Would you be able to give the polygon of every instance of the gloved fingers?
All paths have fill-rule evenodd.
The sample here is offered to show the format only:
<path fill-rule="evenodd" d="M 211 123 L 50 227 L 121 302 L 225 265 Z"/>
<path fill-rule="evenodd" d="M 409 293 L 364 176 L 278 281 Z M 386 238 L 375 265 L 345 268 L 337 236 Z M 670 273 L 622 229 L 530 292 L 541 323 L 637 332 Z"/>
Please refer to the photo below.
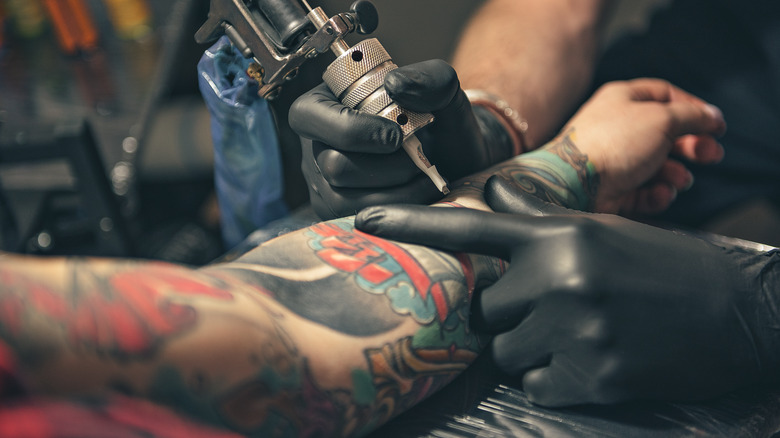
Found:
<path fill-rule="evenodd" d="M 408 205 L 387 205 L 367 208 L 357 215 L 355 225 L 359 230 L 382 237 L 405 242 L 435 247 L 445 250 L 485 254 L 508 259 L 512 247 L 528 242 L 539 230 L 539 223 L 528 223 L 532 218 L 458 208 L 443 208 Z"/>
<path fill-rule="evenodd" d="M 491 351 L 494 362 L 504 372 L 510 375 L 519 377 L 531 369 L 547 366 L 550 362 L 553 348 L 538 327 L 533 324 L 531 315 L 529 320 L 509 331 L 497 335 L 492 339 Z"/>
<path fill-rule="evenodd" d="M 713 136 L 707 135 L 693 135 L 691 134 L 682 136 L 676 140 L 672 150 L 672 153 L 685 158 L 690 161 L 703 164 L 714 164 L 719 162 L 723 159 L 725 152 L 723 147 Z"/>
<path fill-rule="evenodd" d="M 619 401 L 621 397 L 614 391 L 593 384 L 593 370 L 580 363 L 573 363 L 565 353 L 555 353 L 549 365 L 528 371 L 523 377 L 522 385 L 530 401 L 536 404 L 548 407 L 561 407 L 589 403 L 610 403 Z"/>
<path fill-rule="evenodd" d="M 325 220 L 352 215 L 361 209 L 370 205 L 376 205 L 395 202 L 403 202 L 430 203 L 440 198 L 441 194 L 426 176 L 421 174 L 404 186 L 396 186 L 384 189 L 344 189 L 331 186 L 325 179 L 313 154 L 314 142 L 303 137 L 301 142 L 303 155 L 302 170 L 307 183 L 311 203 L 315 212 L 321 219 Z"/>
<path fill-rule="evenodd" d="M 569 215 L 578 213 L 568 209 L 545 201 L 523 190 L 518 182 L 499 175 L 493 175 L 488 180 L 485 187 L 485 199 L 488 204 L 494 211 L 504 213 L 522 214 L 532 216 L 545 216 L 553 214 Z"/>
<path fill-rule="evenodd" d="M 324 83 L 323 83 L 296 99 L 289 110 L 289 123 L 292 129 L 301 136 L 324 143 L 342 151 L 384 154 L 396 151 L 403 144 L 403 132 L 397 123 L 378 116 L 360 112 L 342 105 Z"/>
<path fill-rule="evenodd" d="M 530 370 L 523 376 L 522 385 L 530 400 L 534 403 L 549 407 L 562 407 L 589 403 L 602 404 L 611 404 L 621 402 L 636 396 L 636 390 L 630 387 L 623 364 L 625 358 L 608 351 L 596 351 L 574 346 L 554 352 L 548 365 Z"/>
<path fill-rule="evenodd" d="M 401 67 L 392 71 L 385 77 L 384 86 L 389 96 L 402 107 L 414 111 L 435 113 L 449 105 L 460 89 L 459 81 L 455 70 L 443 60 L 429 60 Z"/>
<path fill-rule="evenodd" d="M 332 187 L 323 180 L 318 184 L 309 184 L 310 198 L 316 214 L 324 220 L 354 215 L 362 209 L 372 206 L 404 202 L 415 202 L 421 204 L 427 204 L 440 199 L 442 195 L 426 175 L 421 174 L 406 185 L 379 189 L 361 189 Z"/>
<path fill-rule="evenodd" d="M 415 179 L 421 173 L 403 150 L 384 155 L 341 152 L 318 142 L 314 142 L 312 150 L 319 169 L 327 183 L 334 187 L 345 188 L 386 188 L 406 184 Z"/>
<path fill-rule="evenodd" d="M 506 146 L 494 146 L 503 144 L 501 135 L 507 136 L 505 129 L 497 121 L 482 123 L 478 120 L 464 92 L 458 88 L 452 101 L 443 109 L 430 111 L 436 116 L 434 122 L 419 131 L 419 138 L 426 147 L 426 153 L 442 174 L 452 181 L 482 170 L 497 162 L 499 157 L 509 158 L 510 152 Z M 496 128 L 503 132 L 495 132 Z M 425 141 L 431 138 L 435 141 Z"/>
<path fill-rule="evenodd" d="M 442 60 L 431 60 L 396 69 L 390 72 L 385 79 L 384 86 L 390 97 L 403 108 L 419 112 L 432 113 L 435 117 L 435 122 L 419 131 L 419 138 L 425 146 L 428 156 L 443 175 L 452 180 L 460 178 L 486 168 L 512 152 L 503 144 L 508 141 L 505 129 L 500 123 L 481 123 L 474 114 L 470 102 L 461 88 L 456 74 L 453 68 Z"/>
<path fill-rule="evenodd" d="M 482 332 L 493 334 L 498 334 L 509 331 L 517 327 L 528 315 L 531 310 L 533 302 L 532 298 L 540 288 L 533 286 L 537 279 L 530 276 L 534 274 L 532 266 L 526 266 L 522 263 L 518 263 L 511 266 L 504 276 L 489 287 L 479 292 L 472 301 L 471 323 L 474 328 Z"/>

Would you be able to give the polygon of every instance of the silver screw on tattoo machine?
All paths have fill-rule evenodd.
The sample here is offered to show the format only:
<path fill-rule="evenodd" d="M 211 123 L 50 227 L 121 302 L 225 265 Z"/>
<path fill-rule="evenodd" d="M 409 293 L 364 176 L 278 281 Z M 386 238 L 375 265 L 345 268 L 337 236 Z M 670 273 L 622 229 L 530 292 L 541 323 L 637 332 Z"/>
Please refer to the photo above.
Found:
<path fill-rule="evenodd" d="M 196 40 L 201 43 L 209 42 L 222 34 L 227 35 L 235 47 L 247 58 L 252 57 L 255 62 L 249 72 L 260 85 L 259 96 L 272 100 L 279 92 L 284 81 L 294 78 L 303 62 L 329 50 L 338 57 L 327 67 L 322 79 L 345 106 L 393 120 L 401 126 L 404 136 L 403 148 L 418 168 L 428 176 L 443 194 L 450 193 L 446 182 L 426 157 L 415 132 L 434 121 L 433 115 L 404 110 L 391 100 L 383 86 L 385 76 L 397 67 L 377 39 L 367 39 L 350 48 L 343 38 L 354 30 L 363 35 L 373 32 L 378 24 L 378 16 L 374 5 L 364 0 L 353 2 L 349 13 L 341 13 L 329 18 L 320 7 L 312 8 L 305 0 L 301 0 L 309 13 L 304 12 L 296 0 L 211 0 L 209 18 L 196 35 Z M 311 24 L 316 30 L 312 33 Z"/>

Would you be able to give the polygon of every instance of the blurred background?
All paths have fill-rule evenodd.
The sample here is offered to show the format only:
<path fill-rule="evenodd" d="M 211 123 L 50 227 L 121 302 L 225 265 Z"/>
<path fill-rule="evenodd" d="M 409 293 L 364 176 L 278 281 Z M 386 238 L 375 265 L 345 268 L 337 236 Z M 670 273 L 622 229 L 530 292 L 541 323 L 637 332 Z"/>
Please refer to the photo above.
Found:
<path fill-rule="evenodd" d="M 0 249 L 37 254 L 70 254 L 144 257 L 199 265 L 207 263 L 226 251 L 219 237 L 219 217 L 213 187 L 213 157 L 208 112 L 198 90 L 196 65 L 207 46 L 197 44 L 192 36 L 208 16 L 209 0 L 0 0 L 0 239 Z M 475 0 L 375 0 L 381 21 L 376 35 L 399 66 L 435 57 L 448 59 L 466 18 L 483 2 Z M 297 138 L 283 125 L 288 105 L 296 96 L 317 84 L 330 55 L 320 56 L 320 67 L 309 64 L 273 105 L 279 119 L 285 177 L 285 200 L 292 209 L 306 201 L 306 195 L 299 169 Z M 668 0 L 621 0 L 608 30 L 609 40 L 643 27 L 653 9 L 663 6 Z M 751 226 L 747 234 L 731 226 L 739 222 L 724 220 L 714 230 L 741 237 L 761 240 L 760 226 Z M 328 15 L 349 10 L 350 0 L 314 0 L 309 3 L 322 7 Z M 753 218 L 772 216 L 775 212 L 765 211 Z"/>
<path fill-rule="evenodd" d="M 211 146 L 207 114 L 197 90 L 196 62 L 204 50 L 193 41 L 193 33 L 208 11 L 208 2 L 171 0 L 1 0 L 0 83 L 0 181 L 3 249 L 24 253 L 136 256 L 205 264 L 221 251 L 214 227 L 216 219 L 208 210 L 211 193 Z"/>

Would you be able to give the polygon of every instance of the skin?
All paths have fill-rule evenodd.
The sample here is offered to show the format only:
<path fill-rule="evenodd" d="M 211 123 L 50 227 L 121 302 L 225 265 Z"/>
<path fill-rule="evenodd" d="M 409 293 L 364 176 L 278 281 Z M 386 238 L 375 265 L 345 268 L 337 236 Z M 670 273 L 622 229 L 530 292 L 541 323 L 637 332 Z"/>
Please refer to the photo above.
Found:
<path fill-rule="evenodd" d="M 590 83 L 602 36 L 602 27 L 614 0 L 488 0 L 469 22 L 462 35 L 453 58 L 453 65 L 458 72 L 463 88 L 483 89 L 503 98 L 530 123 L 525 140 L 535 149 L 550 140 L 581 101 Z"/>
<path fill-rule="evenodd" d="M 471 19 L 461 36 L 452 61 L 464 89 L 481 89 L 501 97 L 527 121 L 526 143 L 532 148 L 540 147 L 564 127 L 565 122 L 586 97 L 602 42 L 606 22 L 615 4 L 615 0 L 488 0 Z M 604 191 L 601 198 L 593 207 L 600 212 L 634 214 L 658 213 L 666 209 L 680 191 L 685 190 L 693 183 L 693 178 L 683 164 L 674 160 L 666 160 L 659 169 L 658 160 L 637 170 L 659 170 L 653 175 L 642 174 L 642 178 L 650 177 L 653 183 L 640 194 L 622 197 L 614 191 Z M 714 139 L 726 129 L 718 108 L 710 107 L 710 114 L 721 125 L 713 131 L 692 135 L 675 141 L 674 145 L 656 133 L 643 132 L 640 136 L 648 135 L 685 159 L 702 163 L 716 163 L 722 158 L 723 152 Z M 583 153 L 591 157 L 603 175 L 604 186 L 610 186 L 613 159 L 640 159 L 641 156 L 628 156 L 625 144 L 581 141 L 579 145 Z M 696 98 L 674 88 L 655 87 L 652 91 L 645 90 L 631 97 L 638 101 L 693 102 Z M 588 123 L 578 123 L 579 132 L 602 130 L 605 123 L 611 123 L 611 117 L 626 116 L 605 105 L 603 114 L 592 112 Z M 656 110 L 653 115 L 636 111 L 632 116 L 639 120 L 647 117 L 645 127 L 658 127 L 656 116 L 668 117 L 669 113 Z M 671 127 L 677 123 L 673 118 L 662 122 Z M 614 86 L 599 92 L 615 94 Z M 609 150 L 621 152 L 611 156 Z M 588 132 L 588 139 L 597 139 Z M 622 135 L 611 138 L 631 138 Z M 622 187 L 622 181 L 616 181 L 618 187 Z M 629 128 L 633 125 L 620 125 Z"/>
<path fill-rule="evenodd" d="M 342 220 L 292 234 L 268 244 L 236 262 L 195 270 L 170 264 L 128 261 L 62 259 L 36 260 L 19 256 L 5 256 L 0 272 L 4 286 L 0 295 L 2 343 L 11 352 L 30 393 L 57 396 L 104 396 L 116 390 L 177 408 L 202 421 L 252 436 L 309 436 L 319 433 L 329 436 L 356 436 L 388 420 L 448 382 L 474 359 L 483 345 L 465 324 L 472 286 L 497 276 L 500 263 L 483 258 L 463 259 L 421 248 L 371 244 L 371 239 L 355 234 L 349 221 Z M 311 300 L 322 308 L 311 310 L 307 305 Z M 364 321 L 343 321 L 356 315 Z M 407 295 L 394 298 L 400 287 Z"/>
<path fill-rule="evenodd" d="M 249 436 L 359 436 L 375 428 L 448 383 L 478 355 L 485 343 L 468 326 L 472 293 L 495 282 L 506 268 L 502 260 L 492 257 L 449 253 L 423 247 L 386 241 L 354 230 L 351 217 L 312 226 L 270 241 L 233 262 L 196 269 L 157 262 L 68 258 L 39 258 L 2 254 L 0 263 L 0 401 L 18 393 L 58 397 L 84 396 L 109 398 L 118 393 L 168 406 L 194 419 Z M 630 194 L 640 190 L 644 181 L 634 178 L 632 168 L 615 165 L 615 172 L 626 179 L 600 178 L 598 167 L 581 149 L 594 136 L 593 143 L 621 144 L 607 133 L 627 135 L 619 124 L 636 124 L 631 117 L 612 117 L 614 130 L 593 130 L 578 123 L 602 108 L 597 104 L 573 119 L 567 131 L 536 153 L 521 155 L 456 183 L 442 205 L 487 210 L 483 198 L 484 183 L 492 174 L 515 180 L 528 192 L 568 208 L 581 201 L 594 202 L 604 193 Z M 633 100 L 630 93 L 602 96 L 617 115 L 647 103 Z M 663 162 L 669 150 L 652 146 L 655 139 L 629 138 L 652 159 Z M 698 125 L 695 111 L 679 133 L 660 123 L 654 129 L 673 139 Z M 643 90 L 645 83 L 635 82 L 616 85 L 618 90 Z M 668 103 L 660 102 L 659 111 L 669 111 Z M 620 181 L 627 185 L 621 189 L 611 185 Z"/>
<path fill-rule="evenodd" d="M 680 158 L 699 163 L 715 163 L 724 155 L 716 139 L 726 128 L 720 111 L 670 84 L 643 78 L 644 88 L 615 83 L 602 88 L 598 97 L 585 105 L 600 105 L 600 111 L 580 109 L 574 117 L 582 120 L 564 125 L 582 102 L 591 86 L 594 66 L 601 47 L 604 25 L 615 2 L 608 0 L 486 0 L 464 30 L 452 60 L 458 81 L 450 73 L 422 62 L 397 69 L 386 80 L 385 88 L 402 107 L 437 115 L 434 124 L 421 131 L 423 144 L 429 148 L 430 161 L 438 166 L 444 176 L 461 175 L 455 170 L 480 168 L 484 160 L 475 159 L 488 148 L 479 140 L 494 136 L 463 123 L 472 116 L 470 106 L 462 104 L 455 86 L 465 89 L 481 89 L 502 98 L 529 123 L 524 142 L 533 150 L 549 142 L 553 136 L 576 124 L 580 151 L 591 158 L 603 176 L 605 189 L 592 207 L 599 212 L 631 214 L 659 213 L 668 207 L 680 191 L 689 189 L 694 178 L 680 161 L 667 159 L 670 152 Z M 400 144 L 398 127 L 383 119 L 360 115 L 338 103 L 333 95 L 314 91 L 315 95 L 297 101 L 291 111 L 291 125 L 301 136 L 317 141 L 304 147 L 304 173 L 310 181 L 314 206 L 324 218 L 348 214 L 370 205 L 401 202 L 423 203 L 437 195 L 397 148 Z M 618 104 L 628 99 L 637 104 L 623 112 Z M 638 178 L 622 176 L 626 169 L 642 171 Z M 651 183 L 633 194 L 638 180 Z M 386 168 L 401 168 L 406 163 L 405 171 L 386 172 Z M 462 140 L 451 143 L 453 133 Z M 463 152 L 471 147 L 480 151 Z"/>
<path fill-rule="evenodd" d="M 252 436 L 353 436 L 365 434 L 445 385 L 475 359 L 485 343 L 467 326 L 472 292 L 496 280 L 506 266 L 497 258 L 449 253 L 382 240 L 354 231 L 351 219 L 339 219 L 285 235 L 254 250 L 234 262 L 197 269 L 157 262 L 68 258 L 36 258 L 3 253 L 0 268 L 0 344 L 5 362 L 16 364 L 14 376 L 29 394 L 59 397 L 88 396 L 109 397 L 118 392 L 172 407 L 201 422 Z M 533 180 L 541 188 L 545 184 L 521 158 L 462 181 L 445 201 L 446 205 L 485 209 L 481 189 L 490 173 Z"/>
<path fill-rule="evenodd" d="M 723 159 L 724 149 L 715 139 L 726 132 L 726 123 L 721 112 L 715 107 L 665 81 L 644 78 L 630 81 L 611 82 L 601 87 L 578 111 L 564 127 L 563 132 L 571 135 L 581 153 L 589 157 L 601 179 L 602 188 L 594 198 L 593 211 L 604 213 L 657 213 L 666 209 L 674 200 L 678 191 L 686 190 L 693 182 L 693 176 L 684 165 L 683 161 L 705 164 L 715 163 Z"/>

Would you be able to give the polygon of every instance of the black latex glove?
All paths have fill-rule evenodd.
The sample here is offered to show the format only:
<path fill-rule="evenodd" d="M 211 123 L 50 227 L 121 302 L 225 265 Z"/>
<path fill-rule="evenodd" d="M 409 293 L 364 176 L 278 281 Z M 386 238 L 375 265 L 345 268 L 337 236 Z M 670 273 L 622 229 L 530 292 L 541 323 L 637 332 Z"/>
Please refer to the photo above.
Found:
<path fill-rule="evenodd" d="M 765 253 L 740 247 L 724 247 L 702 239 L 634 222 L 614 215 L 580 213 L 548 204 L 522 193 L 508 181 L 493 176 L 486 187 L 486 199 L 494 210 L 521 214 L 490 213 L 463 209 L 404 206 L 371 207 L 356 217 L 356 228 L 379 236 L 451 250 L 490 254 L 512 261 L 504 277 L 474 298 L 472 324 L 494 334 L 493 355 L 499 367 L 519 378 L 532 401 L 549 407 L 585 403 L 607 403 L 636 399 L 698 400 L 759 381 L 776 381 L 780 374 L 780 322 L 777 318 L 778 275 L 780 271 L 777 251 Z"/>
<path fill-rule="evenodd" d="M 390 203 L 429 203 L 442 196 L 435 186 L 413 163 L 401 147 L 403 136 L 400 126 L 392 121 L 344 107 L 324 83 L 296 99 L 289 112 L 289 124 L 302 138 L 302 169 L 308 183 L 311 201 L 317 214 L 324 219 L 350 215 L 367 206 Z M 384 86 L 391 98 L 402 107 L 416 112 L 431 112 L 436 118 L 435 122 L 417 132 L 427 157 L 445 178 L 452 181 L 510 157 L 512 153 L 511 139 L 503 127 L 490 112 L 482 108 L 473 109 L 461 88 L 455 70 L 442 60 L 431 60 L 396 69 L 387 75 Z"/>

